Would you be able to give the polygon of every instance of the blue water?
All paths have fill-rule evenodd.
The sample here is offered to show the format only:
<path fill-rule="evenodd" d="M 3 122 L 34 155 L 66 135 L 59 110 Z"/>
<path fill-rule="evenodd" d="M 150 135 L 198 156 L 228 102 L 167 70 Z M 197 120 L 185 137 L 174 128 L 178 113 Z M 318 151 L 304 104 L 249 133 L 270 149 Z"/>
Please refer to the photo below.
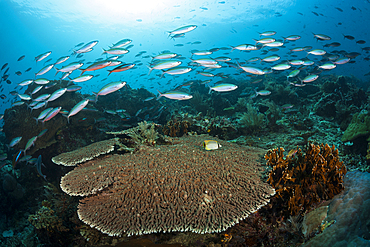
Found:
<path fill-rule="evenodd" d="M 85 63 L 101 57 L 102 48 L 106 49 L 114 43 L 125 38 L 133 40 L 129 53 L 120 60 L 128 64 L 139 59 L 143 64 L 135 69 L 119 73 L 112 73 L 107 80 L 100 82 L 108 75 L 107 68 L 89 73 L 101 76 L 80 84 L 84 93 L 92 93 L 111 81 L 125 80 L 131 88 L 143 87 L 153 92 L 170 90 L 187 80 L 199 79 L 204 80 L 209 79 L 197 74 L 203 68 L 194 68 L 190 73 L 175 77 L 169 75 L 160 79 L 161 71 L 154 71 L 148 76 L 150 58 L 135 57 L 140 51 L 147 51 L 144 55 L 156 55 L 165 49 L 177 53 L 189 59 L 191 55 L 190 51 L 196 49 L 200 50 L 244 44 L 254 44 L 253 39 L 259 39 L 259 32 L 271 30 L 276 31 L 275 39 L 294 34 L 302 36 L 299 40 L 288 44 L 277 52 L 269 52 L 268 56 L 277 53 L 282 59 L 274 64 L 293 58 L 288 53 L 291 48 L 302 46 L 311 46 L 315 49 L 331 42 L 340 42 L 342 46 L 324 48 L 329 53 L 334 50 L 362 53 L 355 60 L 355 62 L 337 66 L 334 70 L 326 71 L 321 74 L 353 75 L 366 83 L 369 77 L 364 75 L 369 72 L 369 61 L 363 60 L 370 55 L 360 49 L 370 44 L 357 45 L 356 40 L 370 41 L 367 24 L 370 18 L 369 11 L 370 5 L 369 1 L 269 1 L 158 1 L 154 4 L 143 1 L 97 1 L 44 1 L 18 1 L 0 1 L 1 35 L 0 44 L 2 48 L 0 60 L 0 66 L 8 62 L 10 84 L 2 82 L 3 94 L 8 98 L 1 101 L 1 114 L 14 100 L 15 96 L 8 95 L 10 91 L 24 92 L 25 88 L 15 86 L 24 79 L 34 79 L 34 74 L 44 66 L 44 61 L 52 57 L 52 64 L 61 56 L 71 55 L 73 47 L 82 42 L 87 43 L 93 40 L 99 41 L 92 51 L 79 58 L 71 57 L 68 61 L 55 67 L 59 68 L 71 62 L 85 59 Z M 211 55 L 215 57 L 224 55 L 240 61 L 253 57 L 263 57 L 267 55 L 260 55 L 260 51 L 245 52 L 220 50 Z M 175 40 L 169 39 L 167 32 L 182 26 L 193 24 L 198 28 Z M 244 75 L 236 75 L 242 71 L 225 66 L 217 71 L 239 79 L 250 79 Z M 320 33 L 328 35 L 333 39 L 329 41 L 316 41 L 311 33 Z M 36 64 L 34 58 L 38 55 L 48 51 L 53 51 L 48 58 Z M 40 77 L 50 79 L 60 79 L 61 73 L 54 77 L 55 69 Z M 261 64 L 257 63 L 256 67 L 265 68 L 273 65 L 265 63 Z M 355 36 L 355 40 L 344 39 L 342 34 Z M 299 52 L 297 58 L 305 58 L 306 52 Z M 320 57 L 309 55 L 310 60 L 318 61 Z M 21 62 L 16 60 L 22 55 L 27 56 Z M 77 70 L 70 77 L 76 77 L 81 73 Z M 15 75 L 15 71 L 22 71 L 22 76 Z M 281 74 L 286 76 L 290 71 L 282 71 Z M 201 41 L 201 44 L 191 45 L 196 41 Z M 182 60 L 185 66 L 190 60 Z M 31 71 L 23 72 L 31 66 Z M 342 12 L 334 7 L 341 8 Z M 2 76 L 5 69 L 0 72 Z M 185 45 L 180 47 L 175 44 Z"/>

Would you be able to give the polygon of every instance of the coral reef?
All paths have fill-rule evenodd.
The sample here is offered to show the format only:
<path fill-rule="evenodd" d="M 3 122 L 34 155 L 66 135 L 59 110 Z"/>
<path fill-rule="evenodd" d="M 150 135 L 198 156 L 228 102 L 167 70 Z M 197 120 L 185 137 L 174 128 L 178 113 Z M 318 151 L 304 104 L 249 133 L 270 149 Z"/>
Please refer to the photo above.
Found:
<path fill-rule="evenodd" d="M 112 236 L 118 236 L 124 233 L 131 235 L 149 234 L 154 232 L 187 231 L 202 233 L 222 231 L 238 222 L 267 203 L 274 190 L 260 179 L 262 166 L 256 161 L 265 150 L 240 146 L 216 139 L 223 146 L 216 151 L 208 152 L 201 148 L 201 143 L 206 139 L 215 139 L 206 135 L 179 138 L 174 140 L 175 145 L 162 145 L 153 147 L 142 144 L 134 154 L 129 153 L 122 155 L 115 154 L 97 158 L 80 165 L 61 179 L 61 189 L 70 195 L 88 196 L 80 201 L 78 209 L 78 216 L 83 222 Z"/>
<path fill-rule="evenodd" d="M 344 189 L 343 182 L 343 177 L 346 173 L 346 167 L 340 160 L 338 155 L 339 153 L 335 146 L 331 147 L 327 144 L 315 145 L 310 143 L 305 154 L 303 154 L 301 149 L 293 150 L 284 158 L 284 148 L 271 150 L 264 156 L 267 161 L 267 165 L 271 166 L 272 170 L 269 175 L 268 182 L 275 188 L 277 193 L 274 199 L 277 199 L 272 203 L 277 206 L 276 210 L 286 217 L 293 215 L 302 214 L 309 210 L 314 205 L 324 200 L 332 199 L 335 195 L 339 193 Z"/>

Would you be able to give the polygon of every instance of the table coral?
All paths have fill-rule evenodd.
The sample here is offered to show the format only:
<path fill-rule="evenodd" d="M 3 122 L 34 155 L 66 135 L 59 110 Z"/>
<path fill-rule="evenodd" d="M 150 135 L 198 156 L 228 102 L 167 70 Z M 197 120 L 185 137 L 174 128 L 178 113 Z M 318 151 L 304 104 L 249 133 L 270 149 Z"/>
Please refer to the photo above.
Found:
<path fill-rule="evenodd" d="M 260 176 L 263 169 L 261 164 L 257 160 L 265 151 L 257 148 L 243 147 L 214 138 L 221 144 L 222 148 L 214 151 L 205 151 L 201 145 L 209 136 L 204 135 L 174 138 L 174 145 L 144 146 L 140 145 L 135 153 L 106 155 L 81 164 L 62 178 L 61 183 L 62 190 L 70 195 L 87 196 L 81 200 L 78 209 L 78 216 L 83 222 L 112 236 L 119 236 L 125 233 L 129 235 L 138 235 L 158 232 L 189 231 L 200 233 L 220 232 L 235 224 L 257 210 L 269 201 L 269 197 L 275 193 L 273 188 L 261 180 Z"/>

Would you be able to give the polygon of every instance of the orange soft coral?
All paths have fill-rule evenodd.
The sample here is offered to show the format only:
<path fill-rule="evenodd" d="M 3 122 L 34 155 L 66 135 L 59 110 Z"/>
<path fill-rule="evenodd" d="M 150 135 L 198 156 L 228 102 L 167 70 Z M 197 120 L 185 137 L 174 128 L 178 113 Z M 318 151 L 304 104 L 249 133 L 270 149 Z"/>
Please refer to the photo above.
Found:
<path fill-rule="evenodd" d="M 343 178 L 346 173 L 346 168 L 340 160 L 338 154 L 338 150 L 328 145 L 321 144 L 321 145 L 308 144 L 306 154 L 303 154 L 301 149 L 298 149 L 295 155 L 288 155 L 284 157 L 284 148 L 269 150 L 265 157 L 267 164 L 273 168 L 269 175 L 268 182 L 276 189 L 276 202 L 282 207 L 281 212 L 285 216 L 298 214 L 309 210 L 313 204 L 316 204 L 322 201 L 331 199 L 344 189 L 343 182 Z"/>

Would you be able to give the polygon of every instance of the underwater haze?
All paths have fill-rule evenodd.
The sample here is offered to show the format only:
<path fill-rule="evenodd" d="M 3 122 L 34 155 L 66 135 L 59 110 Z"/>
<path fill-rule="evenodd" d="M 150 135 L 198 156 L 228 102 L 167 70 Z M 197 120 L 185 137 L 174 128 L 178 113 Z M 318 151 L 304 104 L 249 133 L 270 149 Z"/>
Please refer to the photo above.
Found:
<path fill-rule="evenodd" d="M 370 17 L 367 13 L 369 6 L 368 1 L 276 1 L 272 0 L 256 1 L 168 1 L 91 1 L 0 1 L 2 23 L 0 30 L 2 34 L 1 44 L 3 48 L 0 64 L 8 63 L 9 84 L 2 80 L 3 94 L 8 98 L 2 101 L 2 111 L 9 107 L 12 99 L 8 92 L 15 90 L 19 92 L 24 91 L 17 84 L 26 79 L 34 79 L 34 74 L 42 68 L 47 59 L 52 59 L 49 63 L 54 63 L 59 57 L 71 55 L 77 44 L 98 40 L 99 42 L 92 51 L 79 58 L 73 56 L 66 62 L 54 67 L 60 67 L 74 61 L 92 62 L 101 57 L 106 58 L 101 52 L 124 38 L 132 40 L 130 51 L 119 59 L 126 63 L 137 62 L 134 70 L 121 73 L 113 73 L 106 82 L 117 80 L 125 80 L 131 88 L 144 87 L 153 92 L 170 90 L 183 81 L 198 79 L 205 79 L 198 72 L 205 69 L 200 67 L 169 82 L 171 75 L 161 79 L 158 72 L 147 75 L 152 58 L 144 55 L 155 56 L 164 51 L 170 51 L 178 54 L 187 59 L 183 61 L 183 65 L 189 63 L 192 56 L 191 51 L 234 46 L 242 44 L 255 44 L 254 39 L 259 39 L 262 32 L 269 31 L 276 31 L 274 38 L 281 40 L 290 35 L 300 35 L 300 39 L 286 44 L 279 51 L 267 53 L 268 55 L 277 54 L 282 58 L 275 63 L 293 59 L 292 55 L 296 55 L 300 58 L 306 58 L 306 52 L 290 53 L 291 48 L 310 45 L 314 49 L 320 49 L 326 44 L 336 42 L 340 43 L 340 47 L 324 47 L 327 53 L 342 54 L 353 52 L 361 53 L 358 57 L 347 64 L 325 72 L 346 75 L 353 75 L 362 80 L 369 80 L 365 74 L 369 72 L 368 51 L 361 50 L 369 43 L 357 44 L 358 40 L 366 40 L 369 35 L 368 28 L 363 24 L 369 22 Z M 235 50 L 221 50 L 211 55 L 216 56 L 226 55 L 241 62 L 253 57 L 261 57 L 261 50 L 248 52 Z M 101 81 L 108 75 L 107 68 L 91 74 L 100 76 L 80 84 L 84 93 L 91 93 L 105 84 Z M 169 38 L 168 32 L 187 25 L 197 25 L 196 30 L 188 33 L 183 37 L 174 39 Z M 225 64 L 217 72 L 228 74 L 242 74 L 240 69 L 231 68 Z M 47 51 L 52 51 L 50 57 L 41 62 L 35 63 L 35 57 Z M 328 41 L 316 40 L 313 34 L 326 34 L 332 39 Z M 313 66 L 320 65 L 320 60 L 324 58 L 311 55 L 307 57 L 316 62 Z M 53 69 L 44 76 L 48 79 L 58 79 L 62 75 L 54 76 Z M 344 35 L 352 35 L 356 40 L 345 39 Z M 265 69 L 271 65 L 264 63 L 258 66 Z M 21 55 L 26 55 L 22 61 L 16 61 Z M 76 70 L 70 77 L 80 75 Z M 17 70 L 23 74 L 16 75 Z M 289 70 L 281 72 L 287 74 Z M 29 67 L 30 71 L 24 72 Z"/>

